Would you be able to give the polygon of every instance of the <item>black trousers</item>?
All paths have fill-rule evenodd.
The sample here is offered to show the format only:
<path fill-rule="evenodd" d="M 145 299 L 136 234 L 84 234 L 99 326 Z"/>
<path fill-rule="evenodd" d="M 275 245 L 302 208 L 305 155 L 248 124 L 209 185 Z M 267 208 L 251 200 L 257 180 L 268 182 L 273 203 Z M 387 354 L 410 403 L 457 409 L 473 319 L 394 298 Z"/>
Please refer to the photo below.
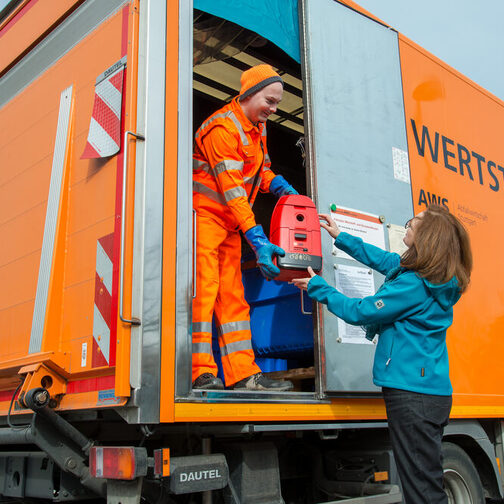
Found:
<path fill-rule="evenodd" d="M 452 403 L 452 396 L 441 396 L 424 394 L 389 388 L 383 388 L 391 441 L 393 452 L 402 486 L 405 504 L 447 504 L 447 497 L 443 488 L 443 475 L 441 445 L 443 433 L 443 428 L 447 425 Z"/>

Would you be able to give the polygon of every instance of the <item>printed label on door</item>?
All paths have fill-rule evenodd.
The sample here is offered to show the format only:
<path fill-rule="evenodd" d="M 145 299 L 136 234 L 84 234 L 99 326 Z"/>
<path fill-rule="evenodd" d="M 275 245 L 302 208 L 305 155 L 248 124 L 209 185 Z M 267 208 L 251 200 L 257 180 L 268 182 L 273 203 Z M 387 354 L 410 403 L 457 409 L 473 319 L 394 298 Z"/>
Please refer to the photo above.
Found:
<path fill-rule="evenodd" d="M 87 363 L 87 343 L 83 343 L 82 345 L 81 356 L 81 367 L 86 367 Z"/>

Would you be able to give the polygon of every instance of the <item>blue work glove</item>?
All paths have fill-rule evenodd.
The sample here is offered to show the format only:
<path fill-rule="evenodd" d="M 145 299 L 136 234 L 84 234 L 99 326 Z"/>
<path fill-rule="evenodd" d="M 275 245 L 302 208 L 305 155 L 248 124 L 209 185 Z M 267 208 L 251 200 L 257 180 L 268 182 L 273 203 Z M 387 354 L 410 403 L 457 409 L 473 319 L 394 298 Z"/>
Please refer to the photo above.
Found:
<path fill-rule="evenodd" d="M 271 243 L 266 237 L 261 225 L 256 225 L 248 230 L 244 235 L 247 241 L 255 253 L 256 255 L 258 265 L 262 274 L 266 279 L 271 280 L 278 276 L 280 272 L 279 268 L 273 264 L 272 259 L 273 255 L 285 256 L 285 251 L 281 248 Z"/>
<path fill-rule="evenodd" d="M 286 195 L 295 195 L 299 194 L 281 175 L 276 175 L 271 182 L 269 190 L 276 196 L 279 197 Z"/>

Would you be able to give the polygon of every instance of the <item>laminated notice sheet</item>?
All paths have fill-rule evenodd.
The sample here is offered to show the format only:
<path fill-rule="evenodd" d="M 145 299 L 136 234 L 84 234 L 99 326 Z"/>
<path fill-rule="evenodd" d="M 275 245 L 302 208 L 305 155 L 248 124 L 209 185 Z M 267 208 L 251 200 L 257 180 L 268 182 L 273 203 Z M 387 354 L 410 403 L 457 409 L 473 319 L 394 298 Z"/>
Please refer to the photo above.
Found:
<path fill-rule="evenodd" d="M 350 298 L 363 298 L 375 294 L 373 274 L 371 269 L 362 267 L 343 265 L 338 265 L 335 271 L 335 281 L 336 287 L 341 293 Z M 338 341 L 344 343 L 373 344 L 365 338 L 365 332 L 361 327 L 348 324 L 343 320 L 338 318 Z"/>
<path fill-rule="evenodd" d="M 343 207 L 337 207 L 336 211 L 331 211 L 331 217 L 337 224 L 340 230 L 361 238 L 365 242 L 376 246 L 385 250 L 385 240 L 384 227 L 378 216 Z M 342 251 L 334 247 L 333 252 L 337 257 L 351 259 L 349 255 Z"/>

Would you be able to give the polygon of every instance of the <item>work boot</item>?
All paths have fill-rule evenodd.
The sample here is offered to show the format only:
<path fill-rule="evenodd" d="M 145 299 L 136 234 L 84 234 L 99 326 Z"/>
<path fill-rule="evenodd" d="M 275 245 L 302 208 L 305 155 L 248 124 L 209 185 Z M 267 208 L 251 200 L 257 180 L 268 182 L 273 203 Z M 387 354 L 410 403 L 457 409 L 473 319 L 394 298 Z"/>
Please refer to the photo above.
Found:
<path fill-rule="evenodd" d="M 275 391 L 290 391 L 293 387 L 292 382 L 285 380 L 273 380 L 268 378 L 261 373 L 257 373 L 241 380 L 234 385 L 234 390 Z"/>
<path fill-rule="evenodd" d="M 220 378 L 216 377 L 210 373 L 204 373 L 198 377 L 192 384 L 192 389 L 215 390 L 223 390 L 224 386 Z"/>

